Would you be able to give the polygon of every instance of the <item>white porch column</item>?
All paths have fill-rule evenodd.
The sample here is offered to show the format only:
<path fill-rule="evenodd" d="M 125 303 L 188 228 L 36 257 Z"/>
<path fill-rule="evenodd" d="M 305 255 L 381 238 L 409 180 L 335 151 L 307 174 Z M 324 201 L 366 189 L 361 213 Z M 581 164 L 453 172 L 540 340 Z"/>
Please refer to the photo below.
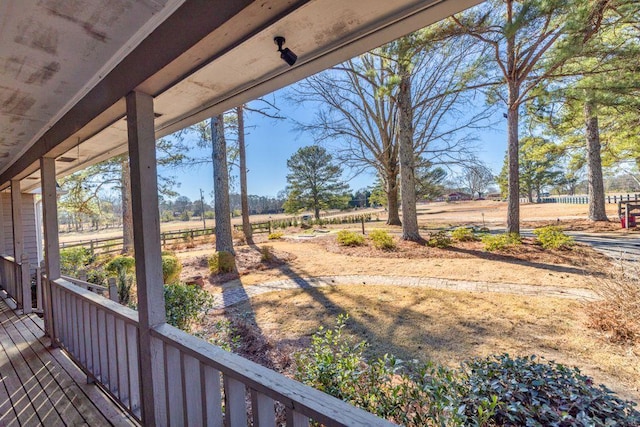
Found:
<path fill-rule="evenodd" d="M 152 97 L 143 93 L 131 92 L 126 96 L 129 153 L 130 157 L 134 242 L 140 335 L 140 363 L 142 399 L 142 423 L 148 426 L 163 425 L 167 423 L 166 413 L 163 354 L 161 342 L 150 335 L 150 330 L 155 326 L 165 323 L 165 310 L 161 256 L 160 222 L 159 217 L 153 104 Z"/>
<path fill-rule="evenodd" d="M 0 192 L 0 254 L 6 254 L 7 251 L 5 245 L 5 232 L 4 225 L 5 221 L 4 216 L 4 205 L 3 194 L 4 193 Z"/>
<path fill-rule="evenodd" d="M 22 204 L 22 198 L 19 180 L 11 180 L 11 195 L 12 215 L 13 237 L 13 251 L 14 259 L 19 262 L 24 252 L 23 235 Z"/>
<path fill-rule="evenodd" d="M 42 195 L 42 205 L 44 236 L 45 268 L 48 282 L 59 278 L 61 274 L 60 269 L 60 261 L 59 238 L 57 210 L 57 196 L 55 162 L 55 158 L 40 158 L 40 164 Z M 45 331 L 51 339 L 52 345 L 55 345 L 55 333 L 53 321 L 52 310 L 53 305 L 50 286 L 47 282 L 43 287 Z"/>
<path fill-rule="evenodd" d="M 16 263 L 21 263 L 26 256 L 24 252 L 24 236 L 22 212 L 22 197 L 20 184 L 20 180 L 11 180 L 11 195 L 12 215 L 13 237 L 13 247 L 14 259 Z M 11 296 L 16 299 L 18 306 L 27 312 L 31 312 L 30 289 L 30 283 L 24 283 L 25 274 L 16 268 L 16 274 L 15 278 L 17 285 L 16 294 Z M 27 293 L 25 287 L 28 288 L 28 293 L 29 297 L 27 298 Z M 29 307 L 28 311 L 25 307 Z"/>

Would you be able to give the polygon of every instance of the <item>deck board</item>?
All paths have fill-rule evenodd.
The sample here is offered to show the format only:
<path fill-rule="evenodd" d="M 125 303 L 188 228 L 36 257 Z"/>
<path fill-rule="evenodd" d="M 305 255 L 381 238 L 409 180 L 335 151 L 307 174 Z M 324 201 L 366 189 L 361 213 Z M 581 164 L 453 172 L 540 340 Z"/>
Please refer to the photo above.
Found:
<path fill-rule="evenodd" d="M 22 365 L 16 371 L 22 383 L 29 386 L 27 393 L 33 405 L 41 423 L 49 425 L 51 423 L 59 425 L 81 425 L 85 420 L 68 400 L 51 375 L 47 367 L 36 353 L 32 347 L 33 343 L 27 341 L 23 335 L 25 327 L 15 315 L 7 311 L 0 311 L 0 320 L 4 326 L 4 330 L 19 354 L 12 359 L 13 366 Z M 46 352 L 45 348 L 35 348 L 40 352 Z M 5 343 L 11 345 L 8 339 Z"/>
<path fill-rule="evenodd" d="M 79 426 L 83 425 L 96 426 L 127 426 L 136 425 L 133 419 L 114 403 L 95 385 L 87 384 L 85 374 L 59 349 L 51 349 L 42 329 L 42 321 L 34 315 L 18 316 L 0 299 L 0 426 L 30 426 L 34 425 L 59 426 Z"/>
<path fill-rule="evenodd" d="M 30 384 L 23 382 L 20 377 L 25 375 L 24 367 L 20 360 L 21 356 L 6 332 L 5 327 L 9 321 L 5 320 L 0 323 L 0 355 L 2 358 L 0 362 L 0 368 L 7 390 L 11 404 L 14 410 L 19 425 L 28 425 L 28 422 L 36 426 L 39 422 L 34 406 L 28 397 L 30 389 Z"/>

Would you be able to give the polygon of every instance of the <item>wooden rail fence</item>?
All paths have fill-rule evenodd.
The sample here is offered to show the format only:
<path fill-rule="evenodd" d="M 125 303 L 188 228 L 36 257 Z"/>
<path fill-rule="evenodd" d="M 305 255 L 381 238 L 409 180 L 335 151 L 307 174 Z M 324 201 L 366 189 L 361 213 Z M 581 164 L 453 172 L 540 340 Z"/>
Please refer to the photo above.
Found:
<path fill-rule="evenodd" d="M 369 222 L 373 220 L 375 213 L 354 214 L 336 214 L 322 215 L 320 220 L 296 216 L 267 221 L 251 223 L 252 229 L 254 233 L 270 233 L 275 229 L 283 229 L 287 227 L 302 224 L 316 225 L 350 223 L 358 223 L 362 221 Z M 103 254 L 118 253 L 122 252 L 123 246 L 123 237 L 113 237 L 109 238 L 84 240 L 60 243 L 60 248 L 65 249 L 82 247 L 87 249 L 93 254 Z M 175 243 L 188 243 L 200 239 L 204 239 L 215 234 L 215 227 L 198 229 L 185 229 L 174 231 L 161 232 L 161 240 L 163 249 Z M 238 231 L 242 230 L 242 224 L 235 224 L 234 229 Z"/>

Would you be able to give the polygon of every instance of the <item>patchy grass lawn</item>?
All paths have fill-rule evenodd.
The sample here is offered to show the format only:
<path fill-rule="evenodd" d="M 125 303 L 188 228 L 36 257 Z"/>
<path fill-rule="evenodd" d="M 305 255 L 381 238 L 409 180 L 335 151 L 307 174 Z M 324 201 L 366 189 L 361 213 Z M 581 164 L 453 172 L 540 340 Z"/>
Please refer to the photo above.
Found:
<path fill-rule="evenodd" d="M 402 359 L 431 360 L 453 367 L 466 358 L 507 352 L 513 356 L 536 354 L 561 363 L 579 367 L 585 373 L 627 398 L 640 400 L 640 347 L 636 345 L 611 345 L 604 342 L 595 331 L 586 328 L 585 304 L 577 301 L 542 297 L 526 297 L 498 294 L 484 294 L 398 287 L 372 287 L 364 285 L 355 285 L 268 293 L 209 317 L 207 325 L 222 318 L 231 318 L 245 326 L 253 324 L 252 341 L 268 342 L 269 357 L 278 358 L 277 362 L 267 364 L 287 370 L 284 353 L 288 354 L 308 344 L 309 337 L 321 326 L 331 327 L 339 313 L 349 313 L 348 332 L 357 340 L 366 340 L 370 345 L 369 354 L 377 357 L 389 352 Z M 265 351 L 264 343 L 260 348 L 261 353 Z"/>
<path fill-rule="evenodd" d="M 355 339 L 370 342 L 369 355 L 392 353 L 401 359 L 431 360 L 454 367 L 465 359 L 507 352 L 513 356 L 536 354 L 557 362 L 577 367 L 626 398 L 640 401 L 640 346 L 636 344 L 610 344 L 604 335 L 587 327 L 590 307 L 580 301 L 541 296 L 537 297 L 388 286 L 349 285 L 266 293 L 222 311 L 210 314 L 203 325 L 203 335 L 213 334 L 220 319 L 230 319 L 243 339 L 239 353 L 282 372 L 291 372 L 292 352 L 304 347 L 320 325 L 331 327 L 339 313 L 349 313 L 348 333 Z M 285 240 L 267 241 L 265 235 L 256 235 L 256 246 L 237 246 L 239 274 L 223 277 L 209 276 L 204 259 L 214 250 L 212 245 L 177 254 L 185 264 L 182 276 L 200 274 L 206 278 L 206 289 L 217 294 L 226 289 L 257 286 L 275 280 L 336 275 L 366 275 L 423 277 L 573 288 L 591 288 L 593 279 L 611 268 L 610 261 L 587 246 L 577 245 L 565 250 L 544 250 L 531 239 L 524 239 L 524 245 L 493 253 L 484 251 L 480 242 L 455 243 L 451 248 L 431 248 L 397 239 L 400 229 L 377 222 L 366 224 L 367 229 L 384 228 L 396 237 L 397 248 L 394 252 L 375 249 L 370 245 L 346 248 L 336 244 L 335 233 L 324 233 L 346 228 L 357 231 L 359 226 L 331 226 L 321 232 L 288 230 Z M 504 220 L 504 204 L 497 202 L 470 202 L 458 204 L 428 204 L 419 209 L 422 236 L 439 227 L 497 225 Z M 525 228 L 559 224 L 564 229 L 628 232 L 614 222 L 598 224 L 584 222 L 586 206 L 561 205 L 562 215 L 558 216 L 559 205 L 523 205 L 522 211 Z M 271 247 L 272 259 L 264 263 L 260 250 L 266 245 Z"/>

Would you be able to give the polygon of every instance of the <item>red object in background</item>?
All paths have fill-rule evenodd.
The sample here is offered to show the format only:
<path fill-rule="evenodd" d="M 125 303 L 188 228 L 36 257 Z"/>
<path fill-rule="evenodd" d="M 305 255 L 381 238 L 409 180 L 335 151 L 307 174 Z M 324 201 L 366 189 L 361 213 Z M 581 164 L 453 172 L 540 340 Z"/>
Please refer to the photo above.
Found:
<path fill-rule="evenodd" d="M 633 228 L 636 227 L 636 216 L 634 215 L 630 215 L 629 218 L 629 228 Z M 622 228 L 626 228 L 626 225 L 625 218 L 623 215 L 620 219 Z"/>

